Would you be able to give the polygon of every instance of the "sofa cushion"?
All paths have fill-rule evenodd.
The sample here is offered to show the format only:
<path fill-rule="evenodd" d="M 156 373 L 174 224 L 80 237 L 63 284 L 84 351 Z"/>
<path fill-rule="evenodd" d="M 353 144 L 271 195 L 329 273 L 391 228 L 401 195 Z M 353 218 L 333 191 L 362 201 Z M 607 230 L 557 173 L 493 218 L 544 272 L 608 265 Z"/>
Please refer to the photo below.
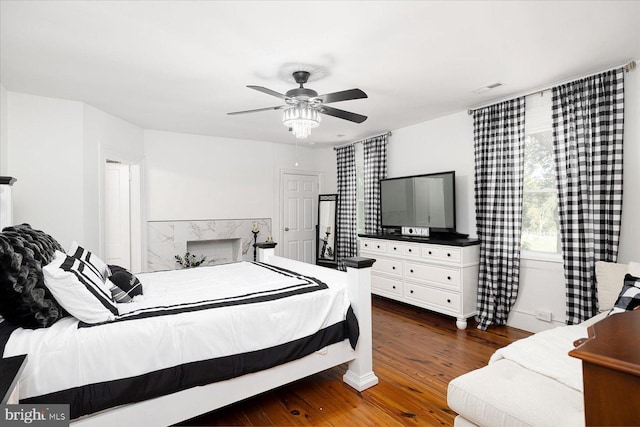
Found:
<path fill-rule="evenodd" d="M 479 426 L 501 425 L 506 426 L 584 426 L 584 406 L 582 393 L 557 381 L 524 368 L 513 361 L 503 359 L 484 367 L 470 372 L 452 380 L 448 385 L 447 400 L 449 407 L 467 420 Z"/>

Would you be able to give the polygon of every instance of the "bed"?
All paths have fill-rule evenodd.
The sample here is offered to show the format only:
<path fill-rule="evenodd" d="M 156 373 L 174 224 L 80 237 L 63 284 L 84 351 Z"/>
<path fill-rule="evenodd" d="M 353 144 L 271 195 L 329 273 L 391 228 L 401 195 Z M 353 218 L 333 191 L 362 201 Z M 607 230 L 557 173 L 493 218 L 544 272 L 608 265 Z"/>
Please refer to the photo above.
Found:
<path fill-rule="evenodd" d="M 346 273 L 275 256 L 272 243 L 259 247 L 259 259 L 257 263 L 242 262 L 218 266 L 132 275 L 145 291 L 127 303 L 116 304 L 116 313 L 109 312 L 110 303 L 102 301 L 104 316 L 95 316 L 96 309 L 81 314 L 64 305 L 55 310 L 46 301 L 74 299 L 80 290 L 70 290 L 68 283 L 59 289 L 50 283 L 42 289 L 24 283 L 20 292 L 32 295 L 29 302 L 44 306 L 35 322 L 47 327 L 18 327 L 8 320 L 0 323 L 0 347 L 4 357 L 27 353 L 27 363 L 19 382 L 20 404 L 69 403 L 74 425 L 169 425 L 207 412 L 338 365 L 350 363 L 343 380 L 360 392 L 378 382 L 372 369 L 371 352 L 370 269 L 373 260 L 361 258 L 349 259 Z M 17 251 L 35 260 L 22 266 L 33 276 L 41 269 L 47 278 L 58 257 L 64 273 L 95 264 L 95 255 L 85 252 L 85 262 L 63 252 L 52 237 L 19 225 L 23 248 L 12 241 L 15 261 Z M 7 309 L 8 300 L 4 298 L 0 307 L 7 320 L 16 316 Z M 0 238 L 4 256 L 8 252 L 7 239 Z M 3 230 L 2 237 L 17 230 Z M 5 285 L 0 296 L 8 295 Z M 74 268 L 65 269 L 67 260 Z"/>
<path fill-rule="evenodd" d="M 600 313 L 578 325 L 562 326 L 540 332 L 499 349 L 491 356 L 488 365 L 455 378 L 448 385 L 447 400 L 449 407 L 458 414 L 453 424 L 458 427 L 481 426 L 584 426 L 585 420 L 582 367 L 581 361 L 567 354 L 574 349 L 574 343 L 589 336 L 588 327 L 608 316 L 635 309 L 640 305 L 640 264 L 632 262 L 628 264 L 596 262 L 596 274 Z"/>

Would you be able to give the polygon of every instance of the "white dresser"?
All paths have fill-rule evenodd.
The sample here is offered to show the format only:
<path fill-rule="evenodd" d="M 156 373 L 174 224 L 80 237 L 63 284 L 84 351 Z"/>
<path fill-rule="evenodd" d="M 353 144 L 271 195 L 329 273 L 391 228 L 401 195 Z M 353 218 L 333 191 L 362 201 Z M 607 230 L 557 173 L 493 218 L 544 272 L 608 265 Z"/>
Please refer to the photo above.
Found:
<path fill-rule="evenodd" d="M 372 268 L 372 293 L 451 316 L 457 319 L 456 324 L 459 329 L 466 329 L 468 318 L 476 315 L 476 305 L 479 253 L 479 245 L 477 240 L 463 239 L 456 239 L 444 242 L 431 239 L 426 243 L 413 240 L 403 240 L 367 237 L 360 236 L 360 256 L 377 259 Z"/>

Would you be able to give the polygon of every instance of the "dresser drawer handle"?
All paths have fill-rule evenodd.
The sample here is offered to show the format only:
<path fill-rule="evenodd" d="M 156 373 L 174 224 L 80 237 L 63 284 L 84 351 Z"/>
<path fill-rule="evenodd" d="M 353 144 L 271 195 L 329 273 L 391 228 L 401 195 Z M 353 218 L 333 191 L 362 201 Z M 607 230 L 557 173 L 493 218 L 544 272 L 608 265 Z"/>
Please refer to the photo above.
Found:
<path fill-rule="evenodd" d="M 368 244 L 366 243 L 363 245 L 366 247 L 368 247 Z"/>
<path fill-rule="evenodd" d="M 394 266 L 392 266 L 392 269 L 394 270 L 397 268 Z"/>
<path fill-rule="evenodd" d="M 447 303 L 451 303 L 451 300 L 449 299 L 447 299 Z"/>
<path fill-rule="evenodd" d="M 413 273 L 415 271 L 412 269 L 411 268 L 410 273 Z"/>
<path fill-rule="evenodd" d="M 377 245 L 378 250 L 380 247 L 380 245 Z"/>
<path fill-rule="evenodd" d="M 394 285 L 391 287 L 394 289 L 396 289 L 396 286 Z"/>
<path fill-rule="evenodd" d="M 428 254 L 431 255 L 432 255 L 432 251 L 428 251 Z"/>
<path fill-rule="evenodd" d="M 448 255 L 446 256 L 451 257 L 451 254 L 449 253 L 446 254 Z"/>
<path fill-rule="evenodd" d="M 409 290 L 411 291 L 409 292 L 413 294 L 415 292 L 413 290 Z"/>
<path fill-rule="evenodd" d="M 450 280 L 451 280 L 451 276 L 447 276 L 447 279 Z"/>
<path fill-rule="evenodd" d="M 408 249 L 408 252 L 412 252 L 412 249 Z"/>
<path fill-rule="evenodd" d="M 396 251 L 397 249 L 397 247 L 393 247 L 393 250 Z"/>

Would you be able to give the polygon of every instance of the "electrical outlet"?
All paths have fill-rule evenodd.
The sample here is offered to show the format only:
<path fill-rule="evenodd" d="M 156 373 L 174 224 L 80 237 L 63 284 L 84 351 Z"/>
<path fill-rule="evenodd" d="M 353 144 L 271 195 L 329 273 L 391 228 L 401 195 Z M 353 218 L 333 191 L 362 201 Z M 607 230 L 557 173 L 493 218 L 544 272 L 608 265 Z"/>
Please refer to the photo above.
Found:
<path fill-rule="evenodd" d="M 551 322 L 552 320 L 552 312 L 546 310 L 538 309 L 536 310 L 535 311 L 535 318 L 546 322 Z"/>

